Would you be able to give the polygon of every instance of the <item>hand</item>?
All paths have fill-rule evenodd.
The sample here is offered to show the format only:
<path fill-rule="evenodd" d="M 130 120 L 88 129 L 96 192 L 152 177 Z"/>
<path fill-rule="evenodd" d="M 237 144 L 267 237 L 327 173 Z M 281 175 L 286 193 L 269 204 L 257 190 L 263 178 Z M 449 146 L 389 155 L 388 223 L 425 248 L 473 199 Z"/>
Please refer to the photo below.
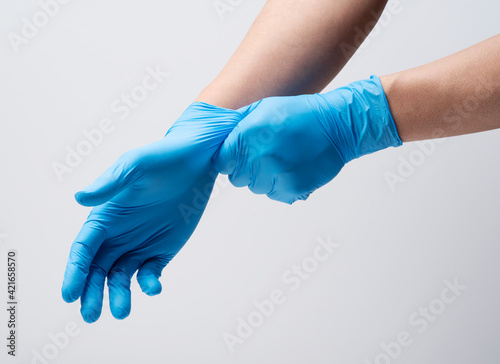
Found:
<path fill-rule="evenodd" d="M 198 102 L 191 105 L 174 124 L 162 140 L 126 153 L 110 168 L 92 184 L 75 195 L 76 199 L 81 205 L 94 207 L 72 246 L 63 282 L 62 294 L 65 301 L 72 302 L 81 297 L 81 312 L 84 320 L 90 323 L 96 321 L 101 314 L 104 284 L 107 276 L 111 312 L 118 320 L 127 317 L 131 309 L 130 281 L 133 274 L 137 271 L 137 279 L 143 292 L 149 295 L 159 294 L 161 290 L 159 279 L 162 270 L 184 245 L 196 227 L 208 201 L 217 175 L 212 163 L 213 155 L 230 132 L 243 116 L 240 112 L 221 108 Z"/>
<path fill-rule="evenodd" d="M 229 174 L 230 182 L 237 187 L 248 186 L 251 191 L 257 194 L 266 194 L 269 198 L 290 204 L 297 200 L 304 200 L 315 190 L 327 183 L 335 177 L 346 163 L 355 158 L 392 146 L 398 146 L 402 144 L 397 132 L 380 80 L 375 76 L 368 80 L 359 81 L 325 94 L 306 95 L 289 97 L 275 97 L 264 99 L 247 107 L 248 114 L 234 129 L 229 135 L 214 158 L 215 166 L 220 173 Z"/>

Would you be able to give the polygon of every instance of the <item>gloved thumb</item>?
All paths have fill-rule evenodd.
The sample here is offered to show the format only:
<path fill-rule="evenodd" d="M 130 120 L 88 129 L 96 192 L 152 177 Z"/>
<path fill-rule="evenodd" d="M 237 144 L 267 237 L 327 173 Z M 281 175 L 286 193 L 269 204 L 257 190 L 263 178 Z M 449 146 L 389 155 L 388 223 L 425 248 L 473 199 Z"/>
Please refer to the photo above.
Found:
<path fill-rule="evenodd" d="M 90 185 L 75 194 L 75 199 L 80 205 L 87 206 L 95 206 L 100 205 L 110 200 L 137 180 L 136 162 L 126 153 Z"/>
<path fill-rule="evenodd" d="M 238 141 L 239 129 L 237 125 L 231 132 L 225 140 L 223 144 L 215 154 L 213 160 L 215 168 L 219 173 L 224 174 L 232 174 L 235 169 L 238 155 Z M 241 109 L 236 110 L 241 113 L 243 117 L 240 123 L 259 105 L 262 100 L 260 100 L 251 104 L 240 108 Z"/>
<path fill-rule="evenodd" d="M 236 167 L 237 160 L 238 156 L 238 145 L 239 129 L 237 125 L 233 130 L 228 136 L 215 154 L 213 158 L 214 167 L 219 173 L 228 175 L 233 173 Z"/>

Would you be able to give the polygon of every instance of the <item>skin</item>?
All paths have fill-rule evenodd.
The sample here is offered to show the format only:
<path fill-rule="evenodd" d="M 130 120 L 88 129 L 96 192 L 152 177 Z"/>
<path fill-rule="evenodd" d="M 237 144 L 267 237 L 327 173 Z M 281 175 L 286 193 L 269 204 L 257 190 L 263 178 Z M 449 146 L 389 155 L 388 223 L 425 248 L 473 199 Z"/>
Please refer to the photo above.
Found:
<path fill-rule="evenodd" d="M 236 109 L 266 97 L 275 96 L 285 96 L 319 92 L 340 72 L 373 26 L 387 1 L 370 0 L 269 0 L 242 43 L 218 77 L 204 89 L 196 100 L 229 109 Z M 475 46 L 439 61 L 417 68 L 381 78 L 401 138 L 404 142 L 416 140 L 472 133 L 500 127 L 500 102 L 500 68 L 497 64 L 500 54 L 500 37 L 496 36 Z M 94 322 L 100 313 L 105 272 L 101 275 L 96 295 L 87 295 L 91 300 L 82 299 L 82 313 L 88 322 Z M 62 294 L 69 303 L 80 296 L 85 278 L 84 274 L 79 280 L 68 280 Z M 129 285 L 133 270 L 123 278 L 124 284 L 114 286 L 115 290 L 110 290 L 110 297 L 124 297 L 128 304 L 130 300 Z M 118 304 L 113 313 L 118 319 L 128 316 L 130 305 L 122 313 L 124 305 Z M 143 290 L 149 294 L 158 294 L 158 290 L 151 290 L 149 280 Z M 95 205 L 104 202 L 88 203 L 79 194 L 80 204 Z M 80 255 L 76 254 L 76 267 L 82 266 Z M 136 211 L 138 206 L 125 207 L 125 212 Z M 73 296 L 68 287 L 80 285 Z M 192 196 L 182 196 L 185 201 L 192 201 Z M 129 191 L 137 193 L 137 185 Z M 156 285 L 158 276 L 150 280 Z M 358 35 L 361 28 L 364 32 L 364 37 Z M 136 259 L 132 253 L 125 258 Z M 94 229 L 98 235 L 103 229 Z M 121 260 L 114 264 L 120 268 Z M 166 158 L 167 163 L 176 159 Z M 105 238 L 98 236 L 95 241 Z M 123 273 L 123 269 L 114 270 Z"/>
<path fill-rule="evenodd" d="M 434 62 L 409 70 L 381 77 L 382 84 L 385 92 L 402 141 L 407 142 L 433 138 L 447 137 L 484 131 L 500 128 L 500 34 L 455 54 Z"/>
<path fill-rule="evenodd" d="M 73 244 L 62 290 L 63 298 L 69 303 L 81 298 L 81 313 L 86 322 L 95 322 L 101 315 L 105 278 L 109 288 L 111 312 L 117 320 L 127 317 L 131 309 L 130 280 L 135 271 L 142 290 L 149 295 L 157 294 L 162 290 L 158 279 L 163 268 L 182 246 L 195 228 L 208 200 L 196 198 L 195 191 L 213 186 L 215 176 L 208 174 L 213 167 L 211 158 L 225 137 L 218 141 L 211 153 L 209 148 L 216 138 L 208 125 L 203 125 L 208 136 L 207 145 L 200 145 L 198 135 L 192 135 L 192 130 L 181 123 L 168 135 L 158 142 L 126 153 L 93 184 L 76 195 L 77 202 L 86 206 L 96 206 Z M 371 30 L 386 1 L 350 0 L 305 0 L 299 1 L 269 0 L 240 47 L 219 76 L 205 89 L 197 100 L 229 109 L 235 109 L 268 96 L 313 92 L 321 90 L 345 65 L 363 38 L 357 35 L 356 28 Z M 197 115 L 208 115 L 197 120 L 213 119 L 217 112 L 214 105 L 198 106 Z M 196 207 L 193 218 L 183 221 L 178 207 L 182 204 L 192 204 Z M 224 120 L 215 121 L 215 131 L 220 134 L 222 124 L 229 125 L 228 114 L 239 119 L 241 115 L 236 111 L 224 110 Z M 173 178 L 181 163 L 184 169 L 189 161 L 195 164 Z M 194 181 L 199 185 L 192 189 L 184 189 Z M 347 50 L 342 53 L 342 44 L 348 44 Z M 169 219 L 155 219 L 167 214 Z M 236 124 L 232 124 L 231 129 L 225 130 L 226 136 Z M 174 184 L 180 180 L 185 182 L 180 186 Z M 199 153 L 198 158 L 190 158 L 194 153 Z M 177 132 L 183 136 L 175 137 Z"/>
<path fill-rule="evenodd" d="M 231 109 L 235 109 L 270 96 L 285 96 L 319 92 L 339 73 L 359 46 L 356 29 L 370 30 L 386 5 L 386 1 L 342 1 L 314 0 L 303 1 L 269 0 L 243 41 L 218 77 L 202 91 L 196 100 Z M 497 63 L 500 58 L 500 34 L 481 43 L 450 56 L 417 68 L 381 77 L 382 82 L 401 140 L 405 142 L 460 135 L 500 128 L 500 68 Z"/>
<path fill-rule="evenodd" d="M 200 93 L 196 101 L 200 101 L 230 109 L 236 109 L 269 96 L 286 96 L 319 92 L 339 73 L 365 38 L 376 23 L 387 2 L 378 0 L 304 0 L 300 1 L 282 0 L 269 0 L 266 4 L 237 50 L 214 81 Z M 359 37 L 359 28 L 364 37 Z"/>

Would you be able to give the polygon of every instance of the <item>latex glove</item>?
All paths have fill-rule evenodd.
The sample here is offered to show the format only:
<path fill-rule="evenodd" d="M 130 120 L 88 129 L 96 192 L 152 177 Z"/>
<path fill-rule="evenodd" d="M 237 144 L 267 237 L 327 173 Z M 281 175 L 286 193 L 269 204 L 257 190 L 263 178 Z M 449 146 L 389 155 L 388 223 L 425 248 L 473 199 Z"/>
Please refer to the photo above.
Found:
<path fill-rule="evenodd" d="M 392 146 L 400 146 L 401 142 L 382 87 L 378 77 L 373 76 L 368 80 L 362 80 L 324 94 L 305 95 L 288 97 L 273 97 L 262 100 L 247 107 L 248 114 L 229 135 L 214 158 L 215 166 L 220 173 L 229 174 L 230 182 L 237 187 L 248 186 L 251 191 L 257 194 L 266 194 L 269 198 L 287 203 L 305 199 L 315 190 L 324 185 L 334 178 L 346 163 L 355 158 Z"/>
<path fill-rule="evenodd" d="M 162 140 L 126 153 L 92 184 L 75 195 L 76 200 L 83 206 L 96 206 L 91 212 L 71 248 L 61 293 L 65 301 L 72 302 L 81 297 L 81 314 L 88 323 L 96 321 L 101 314 L 104 288 L 106 276 L 109 289 L 110 310 L 115 318 L 122 319 L 129 315 L 131 308 L 130 280 L 137 270 L 137 279 L 143 292 L 149 295 L 155 295 L 161 292 L 161 285 L 158 280 L 164 267 L 178 252 L 190 237 L 201 217 L 211 193 L 217 174 L 213 166 L 212 157 L 229 133 L 243 117 L 242 113 L 198 102 L 191 105 L 169 130 Z"/>

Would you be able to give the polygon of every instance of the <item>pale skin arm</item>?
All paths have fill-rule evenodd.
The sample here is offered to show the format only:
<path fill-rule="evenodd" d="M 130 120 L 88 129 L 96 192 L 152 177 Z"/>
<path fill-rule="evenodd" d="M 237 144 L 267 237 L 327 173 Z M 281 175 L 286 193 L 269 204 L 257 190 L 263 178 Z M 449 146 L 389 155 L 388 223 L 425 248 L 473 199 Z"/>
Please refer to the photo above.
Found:
<path fill-rule="evenodd" d="M 319 92 L 341 71 L 359 45 L 355 29 L 369 30 L 386 5 L 386 0 L 311 0 L 305 1 L 269 0 L 259 15 L 241 44 L 217 78 L 203 90 L 196 100 L 227 108 L 236 109 L 269 96 L 283 96 Z M 500 66 L 500 34 L 481 43 L 448 57 L 420 67 L 381 77 L 382 83 L 401 138 L 403 142 L 459 135 L 500 128 Z"/>
<path fill-rule="evenodd" d="M 500 128 L 500 34 L 455 54 L 425 65 L 405 71 L 382 77 L 381 79 L 401 140 L 405 142 L 473 133 Z"/>
<path fill-rule="evenodd" d="M 339 73 L 359 46 L 358 28 L 366 37 L 386 5 L 387 0 L 269 0 L 264 7 L 241 44 L 217 78 L 201 92 L 196 101 L 200 101 L 226 108 L 237 109 L 269 96 L 285 96 L 319 92 Z"/>

